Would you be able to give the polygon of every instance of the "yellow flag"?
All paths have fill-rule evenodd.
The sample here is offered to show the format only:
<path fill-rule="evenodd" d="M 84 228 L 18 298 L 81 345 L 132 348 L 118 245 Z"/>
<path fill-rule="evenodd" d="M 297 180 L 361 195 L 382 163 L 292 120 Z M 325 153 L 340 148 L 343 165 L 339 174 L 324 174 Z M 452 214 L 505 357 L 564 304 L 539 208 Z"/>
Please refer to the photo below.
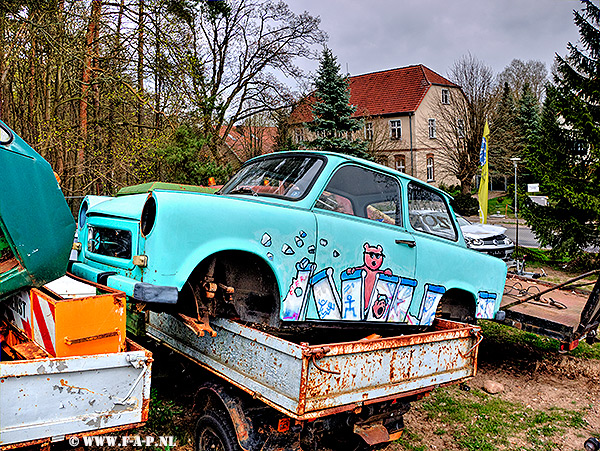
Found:
<path fill-rule="evenodd" d="M 488 164 L 489 156 L 488 147 L 489 127 L 487 121 L 486 122 L 484 128 L 483 136 L 480 151 L 480 166 L 482 167 L 480 184 L 478 193 L 479 203 L 479 209 L 480 223 L 484 224 L 487 223 L 488 205 L 488 187 L 489 179 Z"/>

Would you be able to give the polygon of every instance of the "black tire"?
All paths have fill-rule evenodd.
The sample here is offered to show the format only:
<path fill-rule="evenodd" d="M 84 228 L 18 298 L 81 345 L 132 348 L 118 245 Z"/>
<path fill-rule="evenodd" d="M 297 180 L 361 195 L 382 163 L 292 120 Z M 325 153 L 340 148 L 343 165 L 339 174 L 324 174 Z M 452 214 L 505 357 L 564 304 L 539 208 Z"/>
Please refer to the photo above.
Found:
<path fill-rule="evenodd" d="M 205 412 L 197 421 L 194 437 L 195 441 L 194 446 L 195 451 L 243 451 L 238 443 L 237 436 L 230 419 L 227 415 L 220 411 L 209 410 Z"/>

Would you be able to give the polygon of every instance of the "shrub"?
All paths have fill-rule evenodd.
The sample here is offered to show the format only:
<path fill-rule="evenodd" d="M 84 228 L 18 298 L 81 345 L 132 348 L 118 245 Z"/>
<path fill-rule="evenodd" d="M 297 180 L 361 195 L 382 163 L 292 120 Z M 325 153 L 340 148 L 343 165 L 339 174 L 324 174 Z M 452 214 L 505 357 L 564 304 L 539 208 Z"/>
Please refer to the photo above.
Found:
<path fill-rule="evenodd" d="M 473 197 L 469 194 L 460 194 L 460 193 L 456 195 L 451 203 L 452 207 L 456 213 L 465 216 L 470 216 L 477 215 L 479 210 L 479 205 L 477 199 Z"/>

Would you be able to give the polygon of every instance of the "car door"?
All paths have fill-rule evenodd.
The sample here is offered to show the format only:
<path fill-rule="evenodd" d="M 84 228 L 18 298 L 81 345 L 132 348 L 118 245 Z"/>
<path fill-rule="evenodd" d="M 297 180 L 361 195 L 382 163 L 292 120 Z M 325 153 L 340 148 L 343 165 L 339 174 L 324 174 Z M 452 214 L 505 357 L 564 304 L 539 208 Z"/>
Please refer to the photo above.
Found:
<path fill-rule="evenodd" d="M 431 324 L 441 298 L 449 288 L 446 283 L 454 284 L 458 280 L 469 280 L 474 278 L 472 274 L 478 273 L 466 260 L 474 254 L 458 244 L 459 236 L 448 202 L 441 194 L 425 184 L 410 182 L 407 187 L 408 201 L 408 215 L 416 245 L 419 266 L 416 271 L 415 278 L 421 282 L 419 293 L 422 299 L 418 309 L 413 309 L 410 314 L 414 321 L 426 325 Z"/>
<path fill-rule="evenodd" d="M 313 207 L 317 223 L 317 242 L 315 252 L 315 268 L 310 283 L 312 290 L 312 302 L 308 303 L 305 319 L 314 320 L 374 321 L 381 322 L 405 322 L 408 309 L 417 283 L 414 279 L 416 258 L 414 239 L 404 226 L 402 216 L 402 196 L 400 183 L 394 176 L 358 165 L 348 164 L 337 169 Z"/>

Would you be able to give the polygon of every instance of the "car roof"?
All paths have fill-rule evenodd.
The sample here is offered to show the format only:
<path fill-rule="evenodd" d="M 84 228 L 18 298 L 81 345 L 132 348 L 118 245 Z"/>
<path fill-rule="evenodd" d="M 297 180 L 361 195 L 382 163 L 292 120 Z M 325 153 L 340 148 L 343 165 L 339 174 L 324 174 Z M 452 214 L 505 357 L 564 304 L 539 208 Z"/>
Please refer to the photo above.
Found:
<path fill-rule="evenodd" d="M 434 190 L 448 199 L 454 198 L 448 193 L 413 176 L 395 170 L 382 164 L 345 154 L 328 151 L 308 150 L 297 149 L 299 150 L 294 150 L 271 153 L 258 156 L 251 159 L 244 163 L 244 165 L 263 159 L 273 158 L 296 155 L 303 155 L 301 156 L 311 155 L 325 157 L 329 160 L 337 161 L 336 165 L 346 161 L 368 166 L 381 171 L 386 172 L 399 177 L 425 185 Z"/>

